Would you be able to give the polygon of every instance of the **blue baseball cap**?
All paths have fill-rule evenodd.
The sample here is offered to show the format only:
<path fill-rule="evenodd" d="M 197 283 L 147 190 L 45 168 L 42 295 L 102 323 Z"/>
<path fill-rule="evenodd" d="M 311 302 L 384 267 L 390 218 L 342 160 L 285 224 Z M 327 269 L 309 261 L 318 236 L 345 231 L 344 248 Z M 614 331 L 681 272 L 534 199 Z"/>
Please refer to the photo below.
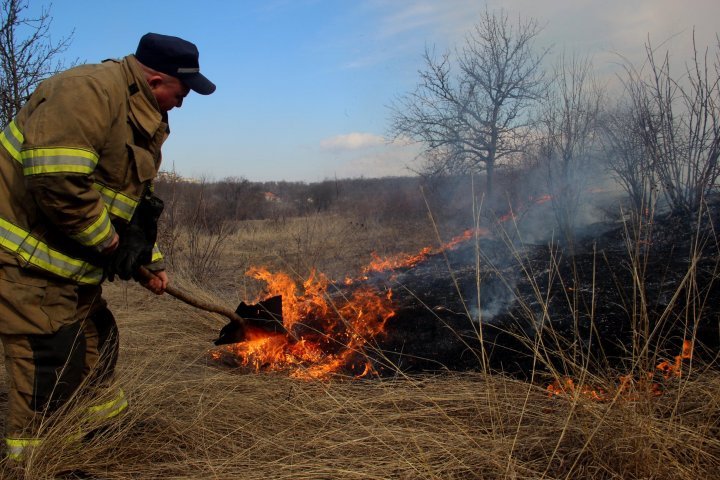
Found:
<path fill-rule="evenodd" d="M 194 91 L 204 96 L 215 92 L 216 86 L 200 73 L 199 62 L 199 53 L 197 48 L 193 43 L 177 37 L 153 33 L 147 33 L 140 39 L 135 56 L 140 63 L 152 69 L 177 78 Z"/>

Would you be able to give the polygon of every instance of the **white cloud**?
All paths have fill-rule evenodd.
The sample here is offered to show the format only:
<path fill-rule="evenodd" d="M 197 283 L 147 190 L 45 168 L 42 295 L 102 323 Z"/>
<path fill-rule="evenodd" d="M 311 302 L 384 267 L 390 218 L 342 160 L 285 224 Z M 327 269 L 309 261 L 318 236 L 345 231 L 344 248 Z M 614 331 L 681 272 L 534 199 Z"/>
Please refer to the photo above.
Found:
<path fill-rule="evenodd" d="M 401 138 L 391 141 L 378 135 L 354 133 L 330 138 L 324 141 L 321 149 L 316 153 L 315 160 L 319 165 L 313 171 L 307 170 L 305 175 L 309 181 L 318 181 L 333 175 L 340 178 L 355 178 L 360 177 L 373 178 L 389 176 L 403 176 L 414 175 L 422 161 L 419 157 L 422 147 L 406 138 Z"/>
<path fill-rule="evenodd" d="M 321 148 L 327 150 L 356 150 L 380 146 L 386 144 L 386 139 L 382 136 L 369 133 L 354 132 L 347 134 L 339 135 L 322 140 L 320 143 Z"/>
<path fill-rule="evenodd" d="M 344 178 L 368 177 L 373 178 L 391 176 L 403 176 L 414 175 L 419 167 L 418 148 L 412 145 L 402 145 L 395 143 L 368 152 L 340 160 L 336 168 L 337 175 Z"/>

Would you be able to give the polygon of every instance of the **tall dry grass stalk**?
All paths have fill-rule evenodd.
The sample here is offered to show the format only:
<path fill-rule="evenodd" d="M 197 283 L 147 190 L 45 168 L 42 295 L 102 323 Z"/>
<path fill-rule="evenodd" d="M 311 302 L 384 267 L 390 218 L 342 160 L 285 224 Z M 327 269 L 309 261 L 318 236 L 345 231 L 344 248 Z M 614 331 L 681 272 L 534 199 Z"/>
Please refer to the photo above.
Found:
<path fill-rule="evenodd" d="M 281 374 L 249 374 L 216 367 L 207 360 L 207 349 L 225 320 L 194 310 L 166 296 L 156 298 L 135 284 L 114 283 L 106 291 L 120 325 L 122 348 L 118 380 L 132 403 L 126 414 L 94 439 L 76 445 L 64 442 L 64 433 L 76 427 L 78 418 L 71 412 L 55 421 L 47 442 L 19 471 L 7 462 L 0 464 L 2 479 L 98 478 L 109 479 L 352 479 L 595 478 L 711 479 L 720 469 L 720 374 L 716 368 L 693 364 L 693 373 L 667 385 L 663 395 L 615 396 L 601 403 L 581 395 L 579 389 L 558 396 L 548 396 L 543 379 L 519 380 L 493 372 L 423 374 L 361 380 L 339 377 L 324 381 L 295 380 Z M 345 242 L 334 243 L 327 235 L 345 231 L 344 221 L 333 218 L 324 227 L 319 217 L 294 225 L 297 238 L 273 223 L 253 222 L 238 227 L 227 258 L 262 263 L 272 254 L 318 248 L 314 266 L 321 270 L 326 263 L 339 270 L 337 260 L 350 251 L 364 254 L 369 247 L 364 235 L 347 234 Z M 547 357 L 564 353 L 565 368 L 550 370 L 558 381 L 571 373 L 578 384 L 602 385 L 610 391 L 617 382 L 616 373 L 596 368 L 582 350 L 553 351 L 535 338 L 527 338 L 539 366 L 553 367 Z M 235 296 L 252 301 L 242 292 L 228 293 L 228 285 L 238 281 L 238 262 L 218 274 L 223 288 L 213 291 L 176 276 L 175 281 L 214 301 L 235 304 Z M 543 309 L 538 323 L 552 330 L 552 310 Z M 519 248 L 514 253 L 530 278 L 536 278 Z M 548 305 L 547 294 L 536 284 L 539 305 Z"/>

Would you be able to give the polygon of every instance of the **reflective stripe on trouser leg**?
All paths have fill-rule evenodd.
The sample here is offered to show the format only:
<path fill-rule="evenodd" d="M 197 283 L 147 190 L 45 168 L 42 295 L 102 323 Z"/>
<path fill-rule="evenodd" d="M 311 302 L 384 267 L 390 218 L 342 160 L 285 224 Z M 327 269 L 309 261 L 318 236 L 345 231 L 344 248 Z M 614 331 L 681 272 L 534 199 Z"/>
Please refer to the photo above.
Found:
<path fill-rule="evenodd" d="M 5 439 L 7 457 L 13 460 L 19 461 L 26 457 L 27 449 L 37 447 L 42 443 L 42 439 L 32 438 L 11 438 L 9 437 Z"/>
<path fill-rule="evenodd" d="M 103 400 L 88 408 L 86 416 L 91 428 L 95 427 L 116 416 L 128 407 L 128 403 L 123 391 L 112 386 L 119 347 L 119 334 L 114 317 L 108 308 L 104 307 L 92 313 L 85 322 L 84 332 L 87 344 L 87 351 L 85 359 L 85 374 L 89 387 L 95 396 Z M 101 393 L 104 389 L 106 393 Z"/>
<path fill-rule="evenodd" d="M 8 402 L 6 428 L 6 444 L 8 452 L 18 460 L 23 446 L 38 446 L 42 441 L 37 437 L 40 424 L 46 413 L 59 406 L 84 380 L 89 365 L 94 366 L 102 356 L 97 351 L 98 346 L 110 345 L 107 333 L 98 334 L 98 330 L 108 332 L 115 328 L 114 321 L 99 322 L 112 327 L 95 328 L 94 322 L 81 321 L 99 312 L 104 319 L 112 316 L 104 312 L 107 304 L 101 296 L 101 289 L 96 286 L 77 286 L 77 296 L 69 296 L 65 290 L 53 290 L 43 295 L 54 301 L 50 304 L 54 309 L 43 311 L 30 309 L 26 311 L 6 308 L 2 320 L 22 323 L 34 320 L 37 326 L 42 319 L 70 321 L 69 325 L 49 335 L 4 334 L 0 336 L 5 346 L 6 366 L 8 373 Z M 50 348 L 54 351 L 55 363 L 65 364 L 61 370 L 59 388 L 50 388 L 56 393 L 64 391 L 63 395 L 52 395 L 50 408 L 37 411 L 43 402 L 41 398 L 42 390 L 47 390 L 51 381 L 49 377 L 36 382 L 37 372 L 53 370 L 46 364 L 48 355 L 34 351 L 33 345 L 48 347 L 57 342 L 62 344 L 57 348 Z M 111 367 L 103 368 L 104 372 L 114 372 L 117 344 L 110 348 L 112 361 L 104 362 Z M 81 438 L 76 431 L 64 440 L 71 441 Z M 71 352 L 66 362 L 61 357 L 69 348 Z M 58 299 L 69 299 L 68 305 L 58 303 Z M 52 329 L 51 323 L 42 328 Z M 26 320 L 25 314 L 35 316 Z M 43 366 L 37 368 L 37 362 L 42 362 Z M 57 376 L 53 376 L 52 381 L 58 380 Z M 58 297 L 57 291 L 64 293 Z M 109 375 L 102 376 L 106 381 Z"/>
<path fill-rule="evenodd" d="M 89 407 L 87 411 L 87 418 L 91 425 L 99 425 L 115 417 L 124 411 L 128 407 L 128 402 L 122 389 L 117 389 L 117 393 L 111 400 Z"/>

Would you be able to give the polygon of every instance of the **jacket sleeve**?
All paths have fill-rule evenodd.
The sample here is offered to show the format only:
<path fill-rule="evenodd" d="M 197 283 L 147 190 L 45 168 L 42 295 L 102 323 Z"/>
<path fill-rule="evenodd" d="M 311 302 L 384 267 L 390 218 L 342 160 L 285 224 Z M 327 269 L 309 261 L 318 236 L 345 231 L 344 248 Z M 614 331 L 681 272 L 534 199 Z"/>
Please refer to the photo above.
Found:
<path fill-rule="evenodd" d="M 165 270 L 166 267 L 164 258 L 156 242 L 152 251 L 151 263 L 146 266 L 150 271 L 160 271 Z"/>
<path fill-rule="evenodd" d="M 115 231 L 104 203 L 100 195 L 93 187 L 93 174 L 112 122 L 116 120 L 108 94 L 94 79 L 84 76 L 64 78 L 62 82 L 51 80 L 40 86 L 34 95 L 41 95 L 38 106 L 28 118 L 24 127 L 24 139 L 21 156 L 26 187 L 32 193 L 37 206 L 59 230 L 81 244 L 101 251 L 112 241 Z"/>

